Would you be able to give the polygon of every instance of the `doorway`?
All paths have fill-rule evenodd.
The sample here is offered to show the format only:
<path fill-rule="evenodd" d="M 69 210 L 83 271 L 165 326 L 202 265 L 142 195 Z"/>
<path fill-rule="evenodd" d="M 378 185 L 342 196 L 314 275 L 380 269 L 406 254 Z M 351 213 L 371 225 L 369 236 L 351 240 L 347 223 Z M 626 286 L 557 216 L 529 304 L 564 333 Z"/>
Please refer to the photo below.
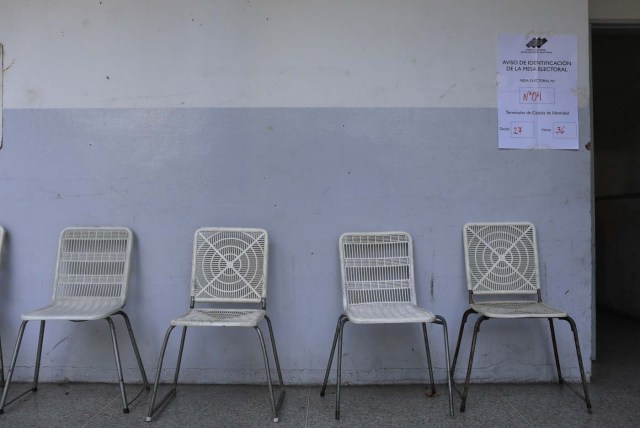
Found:
<path fill-rule="evenodd" d="M 594 153 L 593 163 L 595 207 L 595 250 L 596 288 L 595 292 L 596 320 L 603 316 L 629 318 L 638 318 L 640 311 L 640 77 L 640 25 L 614 25 L 592 24 L 591 31 L 592 101 Z M 616 332 L 602 331 L 598 320 L 598 329 L 601 337 Z"/>

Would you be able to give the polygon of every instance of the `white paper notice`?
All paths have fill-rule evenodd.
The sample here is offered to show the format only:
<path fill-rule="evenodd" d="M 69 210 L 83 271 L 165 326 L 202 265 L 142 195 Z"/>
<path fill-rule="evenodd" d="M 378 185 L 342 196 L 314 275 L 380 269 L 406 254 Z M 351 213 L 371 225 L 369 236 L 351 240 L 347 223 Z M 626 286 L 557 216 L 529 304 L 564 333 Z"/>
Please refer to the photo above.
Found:
<path fill-rule="evenodd" d="M 516 33 L 501 33 L 498 40 L 498 147 L 509 149 L 579 149 L 578 130 L 577 83 L 577 37 L 573 35 L 528 35 Z"/>

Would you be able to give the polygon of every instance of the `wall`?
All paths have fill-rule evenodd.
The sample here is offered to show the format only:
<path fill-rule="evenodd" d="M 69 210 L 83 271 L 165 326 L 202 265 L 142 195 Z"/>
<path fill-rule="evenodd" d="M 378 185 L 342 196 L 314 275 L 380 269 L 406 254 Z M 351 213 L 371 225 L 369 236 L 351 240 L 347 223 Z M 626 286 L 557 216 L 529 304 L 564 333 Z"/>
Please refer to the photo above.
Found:
<path fill-rule="evenodd" d="M 167 1 L 25 2 L 7 1 L 0 19 L 0 41 L 5 47 L 5 146 L 0 153 L 0 221 L 9 231 L 7 252 L 1 272 L 0 324 L 5 344 L 14 340 L 20 313 L 47 302 L 52 280 L 57 234 L 66 225 L 123 225 L 133 228 L 137 240 L 128 309 L 148 372 L 154 371 L 162 337 L 170 319 L 187 308 L 192 232 L 202 225 L 265 227 L 271 236 L 268 310 L 273 320 L 286 382 L 321 383 L 340 305 L 337 238 L 344 231 L 406 230 L 414 236 L 419 303 L 446 317 L 454 343 L 462 313 L 467 307 L 460 228 L 467 221 L 531 220 L 538 226 L 544 298 L 575 316 L 588 372 L 591 343 L 591 273 L 590 154 L 583 147 L 590 140 L 587 3 L 583 0 L 538 3 L 504 0 L 481 5 L 474 1 L 298 1 Z M 497 151 L 495 56 L 498 32 L 551 31 L 578 34 L 580 126 L 580 151 Z M 419 326 L 346 326 L 343 380 L 352 383 L 421 382 L 426 376 Z M 535 321 L 493 322 L 484 327 L 474 371 L 477 381 L 552 380 L 555 372 L 547 324 Z M 181 378 L 184 382 L 262 382 L 262 362 L 254 332 L 193 331 L 189 334 Z M 106 324 L 51 323 L 47 328 L 41 379 L 115 381 Z M 566 378 L 579 377 L 568 327 L 557 329 Z M 17 379 L 30 377 L 36 342 L 35 326 L 26 336 Z M 430 328 L 437 379 L 445 380 L 441 330 Z M 137 378 L 133 356 L 124 346 L 126 376 Z M 517 327 L 527 325 L 525 339 Z"/>

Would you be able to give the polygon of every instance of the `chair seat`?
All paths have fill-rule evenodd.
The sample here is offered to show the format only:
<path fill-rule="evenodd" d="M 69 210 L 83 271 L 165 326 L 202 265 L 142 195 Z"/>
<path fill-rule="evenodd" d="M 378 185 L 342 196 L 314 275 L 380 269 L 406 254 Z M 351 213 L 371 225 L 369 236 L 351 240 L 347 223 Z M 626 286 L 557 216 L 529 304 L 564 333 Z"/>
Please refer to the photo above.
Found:
<path fill-rule="evenodd" d="M 124 305 L 123 301 L 118 298 L 98 298 L 92 297 L 91 299 L 83 298 L 68 298 L 62 299 L 58 298 L 49 305 L 21 315 L 22 321 L 39 320 L 61 320 L 82 321 L 103 319 L 112 315 L 120 311 Z"/>
<path fill-rule="evenodd" d="M 567 313 L 553 308 L 541 302 L 519 301 L 514 301 L 510 302 L 487 302 L 471 304 L 471 308 L 480 314 L 492 318 L 559 318 L 566 317 Z"/>
<path fill-rule="evenodd" d="M 360 324 L 389 323 L 427 323 L 435 321 L 435 315 L 429 311 L 410 303 L 368 303 L 351 305 L 345 312 L 351 322 Z"/>
<path fill-rule="evenodd" d="M 245 327 L 255 327 L 265 317 L 266 310 L 236 309 L 192 309 L 184 315 L 171 321 L 171 325 L 176 326 L 206 326 Z"/>

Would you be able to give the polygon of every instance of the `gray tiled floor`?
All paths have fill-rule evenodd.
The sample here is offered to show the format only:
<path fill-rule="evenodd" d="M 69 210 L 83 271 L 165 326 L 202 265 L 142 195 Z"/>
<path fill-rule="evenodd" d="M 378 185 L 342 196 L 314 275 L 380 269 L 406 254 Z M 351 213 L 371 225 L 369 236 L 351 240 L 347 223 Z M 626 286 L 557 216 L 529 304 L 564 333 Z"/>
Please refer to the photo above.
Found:
<path fill-rule="evenodd" d="M 423 386 L 351 386 L 343 388 L 341 422 L 334 421 L 335 388 L 329 387 L 326 397 L 320 398 L 318 386 L 288 387 L 279 424 L 272 424 L 265 386 L 210 385 L 180 385 L 178 394 L 151 423 L 144 422 L 150 394 L 145 392 L 131 405 L 129 414 L 123 414 L 117 384 L 41 384 L 38 393 L 29 393 L 6 408 L 0 419 L 0 426 L 61 427 L 104 427 L 125 426 L 152 427 L 201 426 L 232 427 L 398 427 L 439 426 L 542 427 L 609 426 L 640 427 L 640 345 L 637 334 L 640 321 L 632 321 L 609 314 L 599 314 L 598 326 L 599 334 L 598 361 L 594 363 L 590 391 L 594 408 L 592 415 L 587 413 L 583 402 L 568 388 L 554 384 L 480 384 L 472 386 L 466 413 L 457 412 L 459 401 L 456 397 L 456 415 L 452 418 L 448 416 L 446 389 L 442 384 L 436 397 L 426 397 Z M 12 388 L 11 396 L 28 386 L 16 383 Z M 134 385 L 128 388 L 129 395 L 135 394 Z"/>

